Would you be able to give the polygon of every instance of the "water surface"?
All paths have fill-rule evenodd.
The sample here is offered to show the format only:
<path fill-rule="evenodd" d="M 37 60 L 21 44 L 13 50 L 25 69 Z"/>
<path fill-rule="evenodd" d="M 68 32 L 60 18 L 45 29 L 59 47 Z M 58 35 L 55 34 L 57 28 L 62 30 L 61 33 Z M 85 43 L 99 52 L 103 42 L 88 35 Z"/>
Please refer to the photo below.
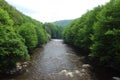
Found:
<path fill-rule="evenodd" d="M 89 71 L 91 70 L 82 68 L 83 62 L 80 61 L 81 58 L 85 58 L 81 56 L 81 57 L 76 55 L 74 50 L 66 45 L 67 44 L 64 44 L 62 40 L 54 39 L 52 40 L 45 45 L 44 44 L 43 48 L 38 48 L 35 50 L 33 56 L 32 54 L 32 58 L 31 63 L 32 63 L 25 73 L 20 75 L 15 78 L 15 80 L 95 80 L 94 76 L 93 76 L 94 74 Z"/>

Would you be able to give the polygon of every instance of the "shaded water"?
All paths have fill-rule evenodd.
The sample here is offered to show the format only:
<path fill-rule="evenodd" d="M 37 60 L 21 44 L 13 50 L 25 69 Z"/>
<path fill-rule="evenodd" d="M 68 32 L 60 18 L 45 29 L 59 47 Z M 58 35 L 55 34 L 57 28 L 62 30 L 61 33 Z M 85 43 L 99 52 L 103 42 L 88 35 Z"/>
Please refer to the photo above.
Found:
<path fill-rule="evenodd" d="M 31 64 L 26 71 L 26 72 L 11 79 L 9 80 L 98 80 L 95 76 L 95 74 L 92 70 L 91 72 L 91 68 L 90 66 L 86 64 L 81 61 L 84 57 L 82 56 L 77 56 L 75 51 L 71 48 L 69 47 L 65 44 L 64 44 L 62 40 L 53 39 L 44 46 L 42 47 L 44 48 L 38 48 L 35 50 L 33 56 L 32 54 Z"/>
<path fill-rule="evenodd" d="M 64 45 L 62 40 L 53 39 L 53 40 L 48 43 L 42 48 L 38 48 L 32 56 L 32 62 L 31 60 L 32 65 L 28 68 L 27 72 L 23 74 L 16 77 L 16 80 L 24 79 L 25 80 L 25 79 L 32 80 L 93 80 L 92 77 L 89 73 L 90 73 L 89 70 L 86 70 L 86 71 L 83 69 L 82 68 L 83 63 L 79 61 L 81 57 L 79 57 L 76 55 L 75 55 L 73 50 L 65 44 Z"/>

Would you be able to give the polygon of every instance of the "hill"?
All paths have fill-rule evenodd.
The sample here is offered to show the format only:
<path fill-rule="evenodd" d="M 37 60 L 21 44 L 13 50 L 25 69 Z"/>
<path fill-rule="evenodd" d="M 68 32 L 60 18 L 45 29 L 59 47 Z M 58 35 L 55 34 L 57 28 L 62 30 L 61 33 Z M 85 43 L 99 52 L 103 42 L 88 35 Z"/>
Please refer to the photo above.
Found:
<path fill-rule="evenodd" d="M 16 68 L 16 64 L 21 61 L 25 61 L 30 60 L 31 51 L 39 45 L 41 45 L 47 42 L 50 37 L 50 35 L 43 29 L 42 24 L 42 23 L 36 20 L 31 18 L 31 17 L 25 15 L 17 10 L 12 6 L 8 4 L 5 0 L 0 0 L 0 76 L 2 72 L 3 73 L 9 74 L 10 70 L 14 69 Z M 16 73 L 15 71 L 14 73 Z"/>
<path fill-rule="evenodd" d="M 60 26 L 65 27 L 66 26 L 74 20 L 62 20 L 58 21 L 52 22 Z"/>

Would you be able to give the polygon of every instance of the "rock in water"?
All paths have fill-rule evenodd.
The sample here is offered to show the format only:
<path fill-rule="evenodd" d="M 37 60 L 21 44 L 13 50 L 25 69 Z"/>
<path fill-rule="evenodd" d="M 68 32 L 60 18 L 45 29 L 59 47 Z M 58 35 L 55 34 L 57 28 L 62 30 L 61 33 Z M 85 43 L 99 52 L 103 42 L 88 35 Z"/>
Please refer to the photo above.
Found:
<path fill-rule="evenodd" d="M 115 80 L 120 80 L 120 78 L 118 77 L 111 77 Z"/>
<path fill-rule="evenodd" d="M 84 64 L 83 63 L 82 68 L 89 68 L 92 67 L 88 64 Z"/>

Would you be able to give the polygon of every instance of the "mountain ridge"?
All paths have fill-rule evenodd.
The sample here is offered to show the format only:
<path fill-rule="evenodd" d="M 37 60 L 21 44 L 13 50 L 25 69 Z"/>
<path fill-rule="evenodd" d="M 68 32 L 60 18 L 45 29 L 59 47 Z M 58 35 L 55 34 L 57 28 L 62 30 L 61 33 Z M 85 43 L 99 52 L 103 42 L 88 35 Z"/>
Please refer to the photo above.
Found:
<path fill-rule="evenodd" d="M 53 22 L 53 23 L 63 27 L 65 27 L 73 21 L 75 19 L 72 19 L 68 20 L 60 20 Z"/>

